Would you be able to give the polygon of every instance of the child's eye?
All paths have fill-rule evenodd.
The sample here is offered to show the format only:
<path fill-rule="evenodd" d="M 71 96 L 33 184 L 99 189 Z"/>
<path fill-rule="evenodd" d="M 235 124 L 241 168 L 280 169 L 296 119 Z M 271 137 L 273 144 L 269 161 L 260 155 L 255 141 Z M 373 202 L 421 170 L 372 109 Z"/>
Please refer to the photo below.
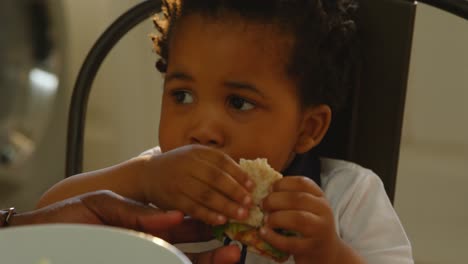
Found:
<path fill-rule="evenodd" d="M 237 96 L 231 96 L 228 100 L 229 105 L 238 110 L 245 111 L 253 109 L 255 106 L 254 104 L 246 100 L 241 97 Z"/>
<path fill-rule="evenodd" d="M 178 104 L 189 104 L 193 102 L 193 98 L 192 94 L 188 91 L 178 90 L 180 91 L 175 91 L 171 93 L 171 95 Z"/>

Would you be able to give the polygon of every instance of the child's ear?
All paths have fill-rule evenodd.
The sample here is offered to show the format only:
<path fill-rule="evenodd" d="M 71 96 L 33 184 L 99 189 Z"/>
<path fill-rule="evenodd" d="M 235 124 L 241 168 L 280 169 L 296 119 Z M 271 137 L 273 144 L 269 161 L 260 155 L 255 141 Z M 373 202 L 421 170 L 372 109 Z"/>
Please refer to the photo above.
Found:
<path fill-rule="evenodd" d="M 322 105 L 315 106 L 307 108 L 304 110 L 302 122 L 299 136 L 295 148 L 295 153 L 304 153 L 308 151 L 319 144 L 327 132 L 330 125 L 332 115 L 330 107 L 327 105 L 322 104 Z"/>

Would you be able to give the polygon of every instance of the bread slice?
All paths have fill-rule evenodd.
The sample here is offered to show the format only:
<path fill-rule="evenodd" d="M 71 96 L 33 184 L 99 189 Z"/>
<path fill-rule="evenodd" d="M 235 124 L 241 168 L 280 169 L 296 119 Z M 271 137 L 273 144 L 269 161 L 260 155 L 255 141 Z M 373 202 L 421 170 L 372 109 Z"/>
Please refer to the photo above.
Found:
<path fill-rule="evenodd" d="M 247 172 L 250 178 L 255 184 L 255 188 L 252 193 L 252 197 L 254 205 L 250 210 L 248 219 L 241 221 L 231 219 L 228 224 L 218 226 L 214 228 L 214 234 L 218 239 L 222 239 L 223 235 L 226 235 L 233 240 L 238 241 L 247 246 L 248 250 L 268 257 L 278 262 L 283 262 L 289 258 L 289 254 L 276 249 L 269 244 L 262 240 L 259 234 L 259 229 L 263 224 L 263 213 L 259 206 L 262 200 L 268 195 L 270 186 L 276 181 L 282 178 L 282 175 L 270 167 L 266 159 L 246 160 L 241 158 L 240 163 L 240 167 Z"/>
<path fill-rule="evenodd" d="M 254 206 L 250 209 L 249 213 L 249 217 L 245 220 L 241 221 L 231 220 L 231 222 L 243 223 L 255 227 L 260 227 L 263 223 L 263 213 L 260 208 L 259 205 L 264 198 L 268 195 L 268 191 L 271 185 L 276 181 L 283 177 L 280 173 L 276 171 L 268 164 L 267 159 L 263 158 L 259 158 L 252 160 L 240 159 L 239 163 L 241 168 L 248 174 L 250 179 L 255 183 L 255 188 L 252 193 L 252 197 Z"/>

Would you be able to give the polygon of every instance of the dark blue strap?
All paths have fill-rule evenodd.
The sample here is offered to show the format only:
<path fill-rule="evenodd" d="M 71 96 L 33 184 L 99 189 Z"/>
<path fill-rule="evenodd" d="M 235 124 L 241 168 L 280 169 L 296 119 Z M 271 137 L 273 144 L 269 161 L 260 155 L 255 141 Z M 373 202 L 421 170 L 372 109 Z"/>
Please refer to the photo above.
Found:
<path fill-rule="evenodd" d="M 296 156 L 288 168 L 281 173 L 285 176 L 304 176 L 312 180 L 321 188 L 321 176 L 320 178 L 321 170 L 321 164 L 319 156 L 312 150 L 303 154 L 297 154 Z"/>
<path fill-rule="evenodd" d="M 244 264 L 246 260 L 247 252 L 247 246 L 243 244 L 242 247 L 241 256 L 239 261 L 238 264 Z"/>
<path fill-rule="evenodd" d="M 224 246 L 226 246 L 230 244 L 232 240 L 228 237 L 226 236 L 224 240 Z"/>
<path fill-rule="evenodd" d="M 243 244 L 242 243 L 242 247 L 240 259 L 238 263 L 236 264 L 244 264 L 246 260 L 247 252 L 247 246 Z M 224 243 L 224 247 L 225 246 L 229 245 L 232 241 L 229 237 L 225 237 Z"/>

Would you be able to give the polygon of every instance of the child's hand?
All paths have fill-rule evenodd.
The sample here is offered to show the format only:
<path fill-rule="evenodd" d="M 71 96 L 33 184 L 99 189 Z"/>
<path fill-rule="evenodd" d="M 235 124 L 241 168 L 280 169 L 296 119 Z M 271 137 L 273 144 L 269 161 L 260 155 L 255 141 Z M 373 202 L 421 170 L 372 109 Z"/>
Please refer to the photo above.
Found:
<path fill-rule="evenodd" d="M 150 158 L 146 161 L 141 180 L 142 188 L 148 201 L 163 209 L 178 209 L 195 218 L 211 224 L 224 224 L 228 218 L 243 219 L 248 216 L 248 208 L 251 204 L 252 200 L 248 190 L 252 189 L 253 183 L 234 160 L 227 155 L 215 149 L 198 145 L 188 145 Z"/>
<path fill-rule="evenodd" d="M 283 251 L 291 253 L 294 257 L 296 263 L 333 263 L 342 242 L 336 234 L 332 211 L 327 202 L 321 189 L 311 180 L 304 177 L 295 176 L 282 178 L 273 185 L 272 191 L 263 201 L 262 207 L 266 214 L 265 227 L 260 230 L 261 237 L 273 246 Z M 302 236 L 298 237 L 287 237 L 277 233 L 272 230 L 278 228 L 297 232 Z"/>

